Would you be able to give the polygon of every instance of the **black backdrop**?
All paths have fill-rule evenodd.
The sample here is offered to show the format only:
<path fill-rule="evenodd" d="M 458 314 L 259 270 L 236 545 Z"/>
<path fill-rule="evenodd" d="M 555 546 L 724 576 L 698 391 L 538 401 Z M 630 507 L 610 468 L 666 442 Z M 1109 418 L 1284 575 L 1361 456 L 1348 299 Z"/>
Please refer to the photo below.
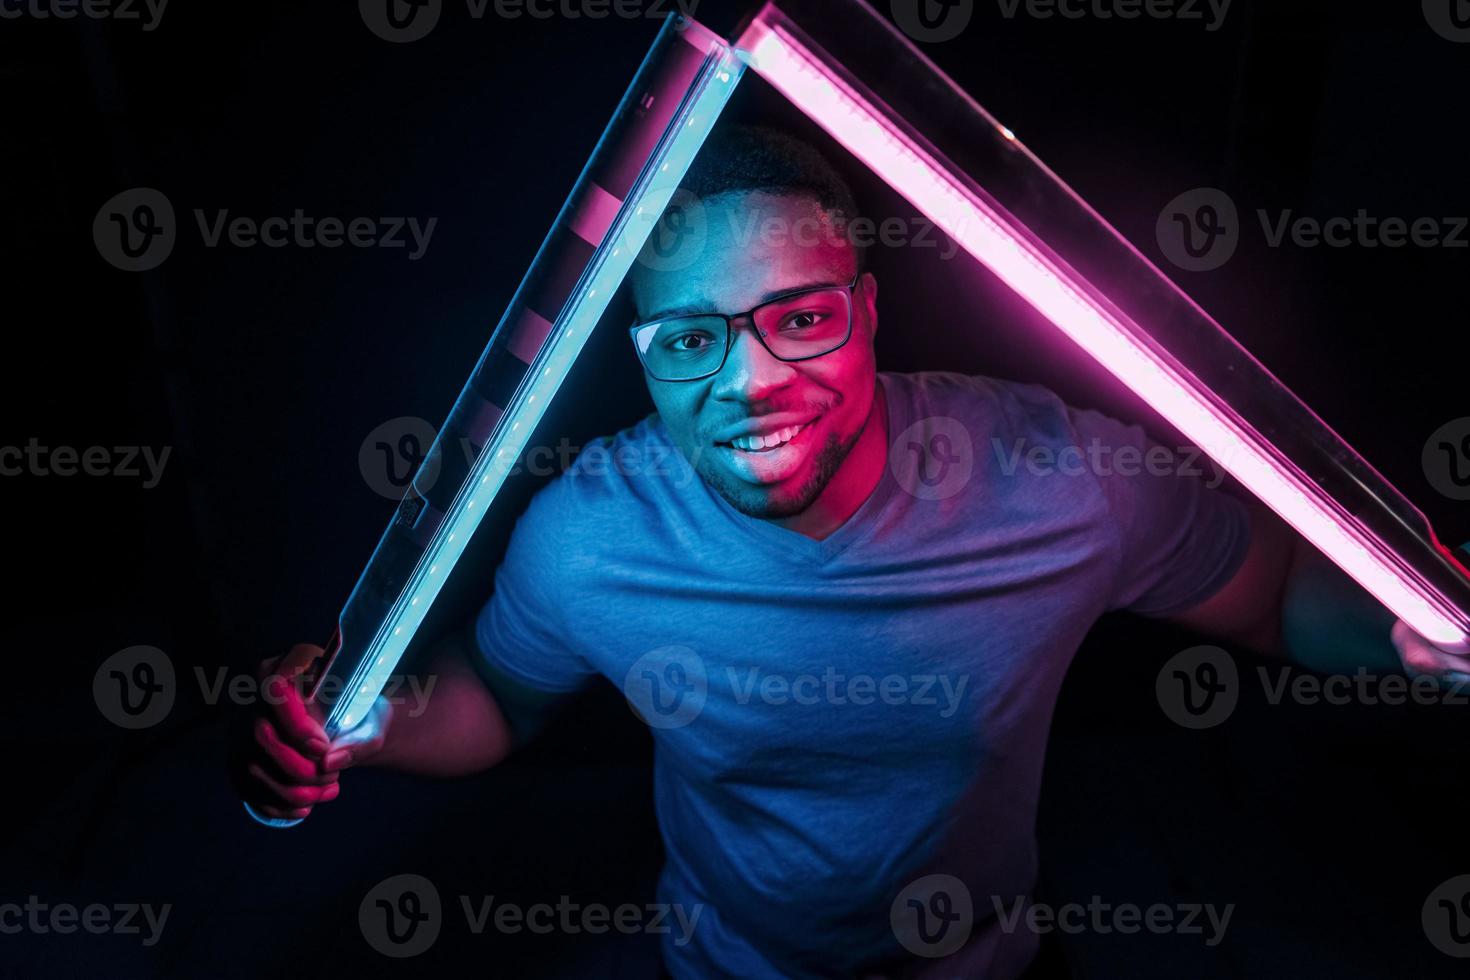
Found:
<path fill-rule="evenodd" d="M 12 18 L 0 22 L 5 280 L 4 445 L 170 447 L 157 487 L 126 476 L 6 475 L 4 642 L 10 674 L 0 725 L 7 763 L 0 901 L 172 903 L 171 919 L 155 947 L 119 935 L 0 934 L 0 975 L 47 976 L 88 968 L 122 976 L 253 976 L 352 969 L 366 975 L 455 968 L 550 976 L 647 976 L 651 945 L 572 936 L 475 936 L 449 929 L 428 954 L 400 963 L 370 951 L 357 928 L 357 904 L 373 882 L 402 871 L 428 875 L 444 896 L 496 894 L 518 901 L 648 902 L 660 855 L 649 803 L 648 738 L 611 690 L 595 690 L 540 744 L 495 774 L 449 784 L 354 772 L 341 799 L 289 834 L 247 824 L 222 779 L 220 709 L 205 702 L 195 671 L 236 673 L 299 640 L 322 641 L 393 505 L 365 480 L 358 451 L 374 427 L 403 416 L 440 421 L 657 29 L 652 19 L 473 19 L 452 3 L 429 38 L 395 46 L 368 32 L 353 5 L 177 5 L 150 32 L 131 22 Z M 1193 733 L 1169 724 L 1153 699 L 1158 665 L 1199 638 L 1131 618 L 1100 623 L 1069 677 L 1053 735 L 1042 816 L 1045 888 L 1053 900 L 1236 902 L 1227 942 L 1211 950 L 1192 937 L 1077 936 L 1066 945 L 1091 976 L 1448 976 L 1458 965 L 1426 941 L 1419 906 L 1439 881 L 1470 870 L 1459 838 L 1470 707 L 1271 706 L 1250 686 L 1229 725 Z M 1154 224 L 1164 203 L 1194 186 L 1224 188 L 1243 211 L 1443 218 L 1468 214 L 1466 100 L 1470 47 L 1437 36 L 1415 3 L 1368 13 L 1332 3 L 1236 1 L 1219 31 L 1183 21 L 1007 18 L 1000 4 L 979 4 L 964 36 L 925 51 L 1158 263 Z M 1184 287 L 1423 509 L 1452 545 L 1470 536 L 1466 507 L 1436 490 L 1420 459 L 1430 433 L 1463 413 L 1467 249 L 1271 248 L 1255 225 L 1230 263 L 1209 273 L 1175 273 Z M 1027 361 L 1026 339 L 971 275 L 911 251 L 879 249 L 881 367 L 982 371 L 1047 380 L 1078 401 L 1097 400 L 1085 373 Z M 240 214 L 438 218 L 422 259 L 392 249 L 206 248 L 189 222 L 194 207 Z M 625 343 L 607 334 L 595 341 L 542 430 L 579 445 L 651 410 Z M 155 271 L 122 273 L 100 258 L 90 228 L 102 201 L 138 185 L 163 190 L 182 218 L 179 245 Z M 164 650 L 178 674 L 178 702 L 161 725 L 124 732 L 98 712 L 92 676 L 109 654 L 142 643 Z M 514 482 L 443 605 L 441 620 L 464 616 L 484 594 L 512 518 L 538 481 Z M 976 330 L 959 337 L 923 332 L 927 312 L 972 302 Z M 899 203 L 860 173 L 858 194 L 880 216 Z M 777 112 L 753 85 L 741 104 L 754 118 Z"/>

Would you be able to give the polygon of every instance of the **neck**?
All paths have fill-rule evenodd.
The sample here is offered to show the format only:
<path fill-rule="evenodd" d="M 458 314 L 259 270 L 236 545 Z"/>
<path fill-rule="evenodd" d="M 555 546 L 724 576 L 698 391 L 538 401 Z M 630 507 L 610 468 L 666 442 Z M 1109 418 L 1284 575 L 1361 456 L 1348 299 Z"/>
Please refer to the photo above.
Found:
<path fill-rule="evenodd" d="M 823 540 L 844 524 L 865 502 L 877 486 L 888 463 L 888 415 L 884 385 L 874 378 L 875 392 L 869 414 L 857 441 L 827 485 L 813 503 L 799 514 L 772 520 L 777 525 L 800 533 L 817 540 Z"/>

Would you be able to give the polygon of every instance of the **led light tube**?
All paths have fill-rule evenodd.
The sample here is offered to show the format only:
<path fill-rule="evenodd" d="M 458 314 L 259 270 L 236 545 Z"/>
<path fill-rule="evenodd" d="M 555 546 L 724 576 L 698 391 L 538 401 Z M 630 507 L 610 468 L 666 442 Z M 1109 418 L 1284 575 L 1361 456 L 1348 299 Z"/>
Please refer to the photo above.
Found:
<path fill-rule="evenodd" d="M 686 17 L 668 18 L 594 151 L 462 393 L 340 615 L 337 632 L 314 671 L 313 697 L 320 700 L 329 677 L 342 686 L 324 721 L 327 735 L 334 739 L 361 722 L 388 681 L 490 505 L 495 498 L 733 93 L 745 68 L 724 40 Z M 480 449 L 448 499 L 432 490 L 431 464 L 454 462 L 441 451 L 451 429 Z M 267 818 L 246 804 L 250 816 L 271 827 L 293 826 L 300 820 Z"/>
<path fill-rule="evenodd" d="M 1270 445 L 1240 424 L 1159 357 L 1100 303 L 928 154 L 895 123 L 834 72 L 781 23 L 778 5 L 768 5 L 739 38 L 737 48 L 752 70 L 781 93 L 1160 414 L 1417 632 L 1446 649 L 1470 650 L 1470 640 L 1451 607 L 1400 569 L 1399 563 L 1371 536 L 1361 532 L 1321 492 L 1278 461 Z"/>
<path fill-rule="evenodd" d="M 336 702 L 325 726 L 331 738 L 360 721 L 388 679 L 509 472 L 642 247 L 660 213 L 674 193 L 735 87 L 739 66 L 733 61 L 713 67 L 675 126 L 667 146 L 654 157 L 650 178 L 625 204 L 607 240 L 608 252 L 593 259 L 591 276 L 579 287 L 552 331 L 550 342 L 531 366 L 529 386 L 510 404 L 493 440 L 476 460 L 470 479 L 457 494 L 443 524 L 415 570 L 411 583 L 370 647 L 345 696 Z"/>

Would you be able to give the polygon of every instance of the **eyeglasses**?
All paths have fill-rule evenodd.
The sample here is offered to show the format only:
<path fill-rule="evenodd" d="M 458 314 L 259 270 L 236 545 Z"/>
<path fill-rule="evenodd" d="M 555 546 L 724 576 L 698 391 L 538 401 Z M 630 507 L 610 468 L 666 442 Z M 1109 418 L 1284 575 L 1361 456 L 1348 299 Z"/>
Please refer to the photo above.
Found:
<path fill-rule="evenodd" d="M 822 356 L 844 346 L 851 334 L 853 293 L 862 275 L 860 271 L 848 285 L 810 287 L 777 296 L 744 313 L 729 315 L 714 313 L 682 315 L 630 326 L 630 334 L 645 370 L 657 381 L 693 381 L 709 377 L 721 371 L 733 343 L 735 321 L 751 319 L 757 339 L 768 352 L 781 361 L 794 362 Z"/>

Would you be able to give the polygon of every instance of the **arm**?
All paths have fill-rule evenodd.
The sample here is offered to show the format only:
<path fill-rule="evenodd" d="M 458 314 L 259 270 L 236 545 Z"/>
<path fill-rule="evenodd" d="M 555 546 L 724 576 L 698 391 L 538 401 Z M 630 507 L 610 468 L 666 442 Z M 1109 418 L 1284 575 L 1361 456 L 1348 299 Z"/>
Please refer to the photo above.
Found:
<path fill-rule="evenodd" d="M 1246 502 L 1250 514 L 1251 544 L 1242 565 L 1227 584 L 1203 602 L 1169 617 L 1171 621 L 1322 673 L 1351 673 L 1363 667 L 1374 671 L 1403 669 L 1454 681 L 1470 678 L 1470 660 L 1441 651 L 1413 632 L 1366 591 L 1260 502 L 1252 498 Z"/>
<path fill-rule="evenodd" d="M 1165 618 L 1180 625 L 1239 644 L 1260 653 L 1273 654 L 1281 652 L 1283 644 L 1283 601 L 1288 583 L 1301 561 L 1301 547 L 1310 547 L 1272 512 L 1258 501 L 1252 498 L 1244 501 L 1249 515 L 1250 544 L 1242 564 L 1227 583 L 1204 601 Z"/>
<path fill-rule="evenodd" d="M 1418 636 L 1260 501 L 1246 494 L 1233 498 L 1185 475 L 1183 468 L 1154 471 L 1136 467 L 1099 469 L 1096 475 L 1117 531 L 1122 569 L 1111 608 L 1121 608 L 1165 619 L 1267 655 L 1280 656 L 1312 670 L 1327 673 L 1404 669 L 1454 681 L 1453 674 L 1470 672 L 1470 659 L 1437 649 Z M 1128 425 L 1095 411 L 1068 408 L 1077 446 L 1095 441 L 1118 450 L 1132 450 L 1134 460 L 1150 458 L 1162 448 L 1136 424 Z"/>
<path fill-rule="evenodd" d="M 314 805 L 336 798 L 340 770 L 352 765 L 377 764 L 424 775 L 447 777 L 479 772 L 496 764 L 542 728 L 554 706 L 597 673 L 566 626 L 575 589 L 566 585 L 567 563 L 561 560 L 567 525 L 564 497 L 573 487 L 557 479 L 537 493 L 515 525 L 491 595 L 474 621 L 440 641 L 427 658 L 428 675 L 419 687 L 431 703 L 394 706 L 380 696 L 365 720 L 327 745 L 321 705 L 304 703 L 295 685 L 274 674 L 299 672 L 321 649 L 300 646 L 285 659 L 261 664 L 261 682 L 272 694 L 237 753 L 232 770 L 241 796 L 265 817 L 303 818 Z"/>
<path fill-rule="evenodd" d="M 443 639 L 434 649 L 427 664 L 427 678 L 432 684 L 429 702 L 415 711 L 393 710 L 381 748 L 368 763 L 427 776 L 450 777 L 473 774 L 491 768 L 542 729 L 563 696 L 527 687 L 485 663 L 478 655 L 471 632 L 461 628 Z"/>
<path fill-rule="evenodd" d="M 319 647 L 297 647 L 288 657 L 263 661 L 258 672 L 265 696 L 236 741 L 230 772 L 241 797 L 264 816 L 281 819 L 306 818 L 314 806 L 337 798 L 341 771 L 355 765 L 379 765 L 429 776 L 450 777 L 480 772 L 494 765 L 541 730 L 561 696 L 526 687 L 480 661 L 471 630 L 461 629 L 441 640 L 428 659 L 427 703 L 396 706 L 379 696 L 367 718 L 329 744 L 323 726 L 326 714 L 319 703 L 306 703 L 292 677 L 304 665 L 321 653 Z"/>

